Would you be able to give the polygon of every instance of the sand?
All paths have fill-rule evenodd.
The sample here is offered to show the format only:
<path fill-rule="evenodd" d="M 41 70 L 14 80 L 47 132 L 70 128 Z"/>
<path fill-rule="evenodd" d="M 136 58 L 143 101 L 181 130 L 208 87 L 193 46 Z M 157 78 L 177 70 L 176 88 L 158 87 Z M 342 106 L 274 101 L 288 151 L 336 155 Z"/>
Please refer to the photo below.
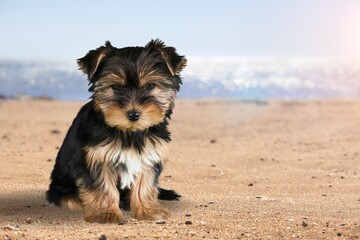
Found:
<path fill-rule="evenodd" d="M 163 225 L 150 221 L 138 221 L 131 218 L 129 212 L 124 213 L 129 222 L 125 225 L 85 223 L 81 212 L 74 212 L 49 205 L 44 198 L 56 155 L 68 128 L 83 102 L 41 101 L 0 101 L 0 239 L 194 239 L 360 239 L 360 100 L 284 101 L 256 102 L 209 100 L 181 100 L 177 101 L 171 127 L 173 141 L 170 146 L 170 158 L 160 179 L 161 186 L 178 191 L 183 197 L 179 202 L 161 202 L 172 214 Z"/>

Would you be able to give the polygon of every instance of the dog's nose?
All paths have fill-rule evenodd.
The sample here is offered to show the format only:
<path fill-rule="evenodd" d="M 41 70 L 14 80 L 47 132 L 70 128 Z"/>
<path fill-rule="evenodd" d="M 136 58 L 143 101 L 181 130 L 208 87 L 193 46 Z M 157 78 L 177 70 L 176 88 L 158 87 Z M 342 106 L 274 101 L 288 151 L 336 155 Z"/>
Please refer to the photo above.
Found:
<path fill-rule="evenodd" d="M 137 121 L 140 117 L 140 113 L 138 111 L 134 110 L 131 110 L 127 112 L 127 118 L 131 121 Z"/>

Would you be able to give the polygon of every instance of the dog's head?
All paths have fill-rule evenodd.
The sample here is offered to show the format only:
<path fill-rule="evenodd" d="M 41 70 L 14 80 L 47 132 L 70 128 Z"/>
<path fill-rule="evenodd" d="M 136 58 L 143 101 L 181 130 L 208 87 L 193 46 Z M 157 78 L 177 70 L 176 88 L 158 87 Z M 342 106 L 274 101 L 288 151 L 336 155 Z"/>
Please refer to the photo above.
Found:
<path fill-rule="evenodd" d="M 186 65 L 186 58 L 177 54 L 176 49 L 172 47 L 168 47 L 159 39 L 150 41 L 145 47 L 127 47 L 119 49 L 114 47 L 108 42 L 95 50 L 91 50 L 87 55 L 77 60 L 80 68 L 88 77 L 90 87 L 89 91 L 93 92 L 92 97 L 95 103 L 95 107 L 97 111 L 101 111 L 104 116 L 106 124 L 124 131 L 134 131 L 143 130 L 163 122 L 170 112 L 173 107 L 176 94 L 180 90 L 181 79 L 179 74 Z"/>

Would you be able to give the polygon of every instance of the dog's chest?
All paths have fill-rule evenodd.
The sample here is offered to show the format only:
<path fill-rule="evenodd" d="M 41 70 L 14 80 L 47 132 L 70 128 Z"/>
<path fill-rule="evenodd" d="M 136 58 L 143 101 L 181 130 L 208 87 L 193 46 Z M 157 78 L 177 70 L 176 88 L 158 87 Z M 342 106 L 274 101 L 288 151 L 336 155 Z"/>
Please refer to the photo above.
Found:
<path fill-rule="evenodd" d="M 156 164 L 163 161 L 166 157 L 167 152 L 167 148 L 166 143 L 160 140 L 161 141 L 150 142 L 152 141 L 145 141 L 144 147 L 140 151 L 134 148 L 122 148 L 121 143 L 115 141 L 107 144 L 100 144 L 97 146 L 88 150 L 87 153 L 87 159 L 88 163 L 93 162 L 101 163 L 105 164 L 109 167 L 115 169 L 119 177 L 120 181 L 120 185 L 122 189 L 127 188 L 131 188 L 132 183 L 135 181 L 136 176 L 142 172 L 146 168 L 152 168 Z"/>

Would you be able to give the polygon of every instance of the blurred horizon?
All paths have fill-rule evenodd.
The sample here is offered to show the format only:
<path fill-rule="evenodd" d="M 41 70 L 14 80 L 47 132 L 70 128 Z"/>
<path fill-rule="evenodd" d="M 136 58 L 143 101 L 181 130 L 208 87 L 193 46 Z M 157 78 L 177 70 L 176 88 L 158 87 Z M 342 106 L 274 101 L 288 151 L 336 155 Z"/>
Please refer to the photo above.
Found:
<path fill-rule="evenodd" d="M 336 98 L 360 98 L 360 62 L 346 62 L 327 60 L 291 59 L 253 58 L 209 58 L 205 57 L 197 58 L 189 57 L 189 64 L 181 74 L 184 83 L 178 96 L 184 98 L 226 98 L 252 100 L 282 99 L 286 100 L 303 99 Z M 87 79 L 78 68 L 74 61 L 52 61 L 30 60 L 26 61 L 20 60 L 0 60 L 0 98 L 39 97 L 52 98 L 66 100 L 87 100 L 91 95 L 87 90 Z"/>

